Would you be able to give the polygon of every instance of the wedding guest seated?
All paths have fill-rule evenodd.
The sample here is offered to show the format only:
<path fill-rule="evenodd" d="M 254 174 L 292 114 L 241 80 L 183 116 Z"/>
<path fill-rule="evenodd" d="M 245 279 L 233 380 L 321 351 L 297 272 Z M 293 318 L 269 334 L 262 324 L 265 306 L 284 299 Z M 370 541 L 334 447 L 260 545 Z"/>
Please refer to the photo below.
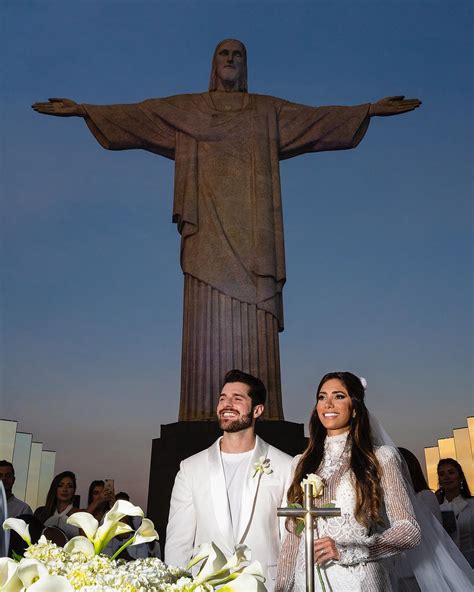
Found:
<path fill-rule="evenodd" d="M 427 483 L 420 464 L 416 456 L 409 450 L 401 447 L 400 447 L 398 449 L 402 455 L 407 465 L 415 493 L 417 498 L 433 513 L 440 523 L 442 522 L 441 512 L 437 498 L 433 491 L 432 492 Z"/>
<path fill-rule="evenodd" d="M 34 514 L 43 524 L 45 528 L 43 533 L 48 539 L 63 547 L 67 540 L 79 535 L 80 531 L 77 527 L 67 524 L 67 518 L 79 510 L 73 506 L 73 500 L 76 489 L 76 478 L 73 472 L 65 471 L 54 477 L 47 495 L 46 505 L 38 508 Z"/>
<path fill-rule="evenodd" d="M 7 500 L 7 509 L 8 517 L 12 517 L 15 518 L 21 515 L 32 515 L 32 510 L 28 504 L 14 496 L 12 492 L 12 489 L 15 482 L 15 473 L 13 464 L 5 460 L 0 460 L 0 479 L 3 483 Z"/>
<path fill-rule="evenodd" d="M 471 496 L 470 490 L 461 465 L 455 459 L 447 458 L 440 460 L 437 468 L 439 484 L 437 494 L 443 518 L 443 523 L 454 541 L 470 564 L 474 569 L 474 500 Z"/>
<path fill-rule="evenodd" d="M 86 511 L 91 513 L 100 523 L 106 513 L 112 506 L 115 502 L 116 498 L 113 489 L 105 486 L 105 480 L 95 480 L 90 483 L 88 494 L 88 505 Z"/>

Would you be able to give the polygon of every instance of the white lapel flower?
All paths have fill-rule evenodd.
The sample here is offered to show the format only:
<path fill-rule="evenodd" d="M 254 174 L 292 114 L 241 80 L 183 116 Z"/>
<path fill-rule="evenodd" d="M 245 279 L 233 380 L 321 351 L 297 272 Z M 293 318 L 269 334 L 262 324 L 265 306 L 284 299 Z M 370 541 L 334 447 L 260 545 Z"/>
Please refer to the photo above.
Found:
<path fill-rule="evenodd" d="M 9 518 L 3 522 L 3 530 L 12 530 L 16 532 L 30 547 L 31 545 L 31 539 L 29 531 L 29 527 L 26 522 L 20 519 L 16 518 Z"/>
<path fill-rule="evenodd" d="M 304 486 L 307 484 L 311 484 L 313 487 L 313 497 L 318 497 L 322 496 L 324 489 L 325 484 L 323 479 L 321 479 L 317 474 L 311 473 L 306 476 L 306 478 L 301 481 L 301 487 L 304 493 Z"/>
<path fill-rule="evenodd" d="M 258 474 L 260 475 L 273 473 L 273 471 L 270 467 L 270 459 L 265 456 L 261 456 L 258 462 L 254 463 L 254 472 L 253 477 L 254 477 Z"/>

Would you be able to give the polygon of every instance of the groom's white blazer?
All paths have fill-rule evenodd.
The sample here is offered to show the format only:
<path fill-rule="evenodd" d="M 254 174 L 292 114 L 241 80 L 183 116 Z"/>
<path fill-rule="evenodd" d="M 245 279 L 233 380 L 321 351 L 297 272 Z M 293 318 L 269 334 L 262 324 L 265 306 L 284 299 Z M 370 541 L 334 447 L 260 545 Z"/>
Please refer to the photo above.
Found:
<path fill-rule="evenodd" d="M 283 520 L 277 518 L 276 509 L 283 504 L 286 495 L 285 484 L 289 476 L 292 458 L 287 454 L 268 444 L 257 436 L 256 443 L 243 486 L 237 541 L 234 537 L 226 486 L 220 451 L 220 438 L 209 448 L 182 461 L 175 482 L 172 494 L 165 549 L 165 560 L 168 564 L 185 567 L 201 543 L 214 542 L 228 558 L 233 554 L 234 548 L 250 525 L 243 543 L 251 549 L 253 560 L 257 560 L 262 564 L 268 590 L 272 590 L 275 577 Z M 254 464 L 263 456 L 270 460 L 271 474 L 262 474 L 257 492 L 258 475 L 254 476 L 255 469 Z M 252 508 L 256 498 L 253 515 Z"/>

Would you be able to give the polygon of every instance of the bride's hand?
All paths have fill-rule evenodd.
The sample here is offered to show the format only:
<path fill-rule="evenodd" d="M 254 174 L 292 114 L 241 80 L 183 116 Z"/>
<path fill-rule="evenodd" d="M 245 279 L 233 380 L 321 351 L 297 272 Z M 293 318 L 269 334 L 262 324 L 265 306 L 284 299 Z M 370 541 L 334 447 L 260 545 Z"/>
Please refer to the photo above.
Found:
<path fill-rule="evenodd" d="M 339 558 L 339 554 L 337 550 L 335 542 L 332 538 L 328 537 L 317 539 L 314 542 L 314 547 L 315 563 L 320 565 L 332 559 L 337 561 Z"/>

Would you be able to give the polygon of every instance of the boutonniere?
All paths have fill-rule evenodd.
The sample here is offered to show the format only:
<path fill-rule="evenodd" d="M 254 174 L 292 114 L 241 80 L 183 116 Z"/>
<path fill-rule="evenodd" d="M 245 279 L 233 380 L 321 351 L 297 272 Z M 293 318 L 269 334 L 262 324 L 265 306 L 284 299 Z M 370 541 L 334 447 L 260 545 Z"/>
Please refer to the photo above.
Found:
<path fill-rule="evenodd" d="M 273 471 L 270 467 L 270 459 L 264 456 L 261 456 L 258 462 L 254 463 L 254 472 L 253 477 L 257 476 L 258 475 L 269 474 L 273 473 Z"/>

